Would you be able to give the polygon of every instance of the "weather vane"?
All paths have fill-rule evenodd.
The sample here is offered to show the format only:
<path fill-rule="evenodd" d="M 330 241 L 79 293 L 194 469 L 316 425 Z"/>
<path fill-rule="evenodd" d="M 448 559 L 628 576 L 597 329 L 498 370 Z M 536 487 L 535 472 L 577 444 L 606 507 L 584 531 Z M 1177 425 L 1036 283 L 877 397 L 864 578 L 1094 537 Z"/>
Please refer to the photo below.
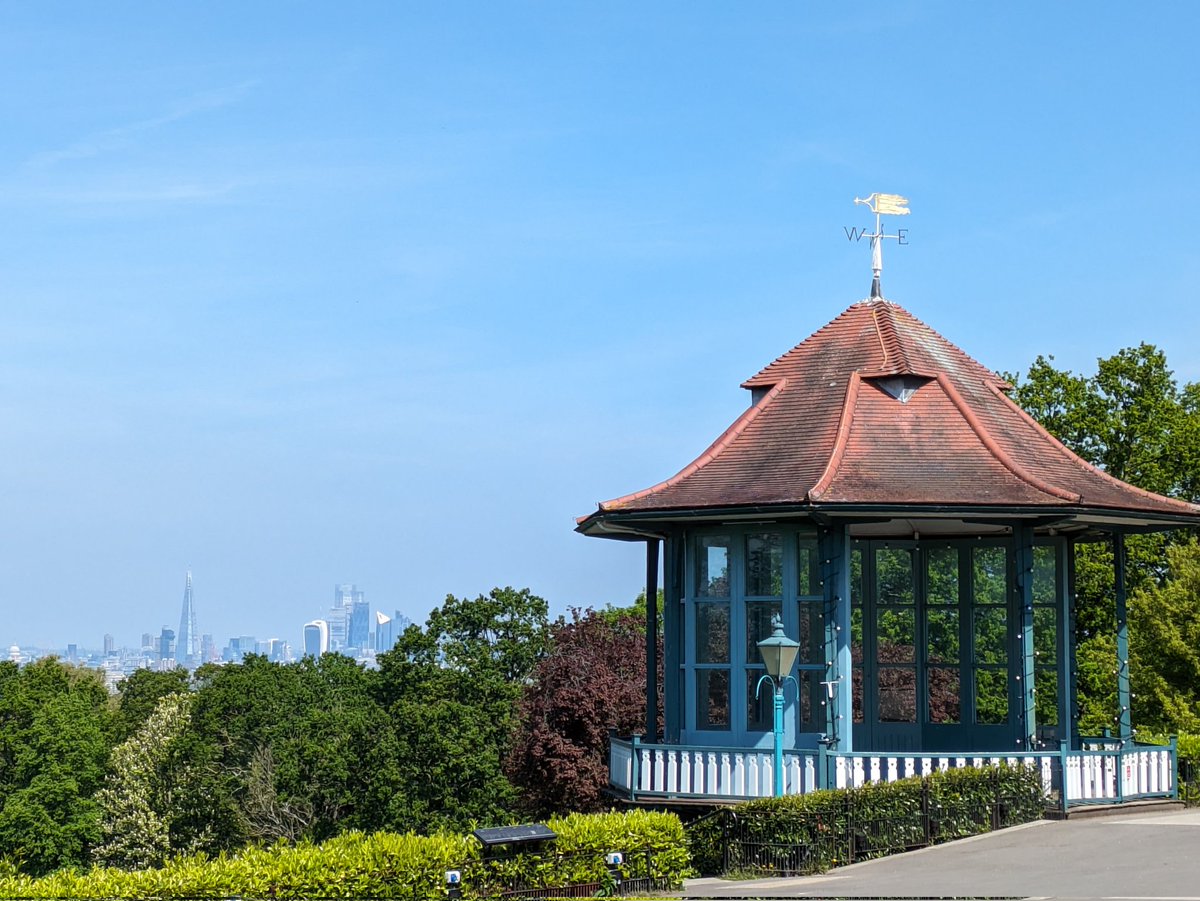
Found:
<path fill-rule="evenodd" d="M 873 193 L 865 198 L 855 198 L 853 203 L 866 205 L 875 215 L 875 233 L 868 233 L 863 230 L 852 228 L 844 228 L 848 240 L 858 241 L 865 237 L 871 239 L 873 278 L 870 297 L 874 299 L 882 299 L 880 280 L 882 265 L 881 240 L 885 238 L 896 239 L 900 245 L 907 244 L 907 229 L 898 229 L 896 234 L 885 234 L 882 229 L 880 216 L 885 215 L 909 215 L 908 199 L 897 194 Z"/>

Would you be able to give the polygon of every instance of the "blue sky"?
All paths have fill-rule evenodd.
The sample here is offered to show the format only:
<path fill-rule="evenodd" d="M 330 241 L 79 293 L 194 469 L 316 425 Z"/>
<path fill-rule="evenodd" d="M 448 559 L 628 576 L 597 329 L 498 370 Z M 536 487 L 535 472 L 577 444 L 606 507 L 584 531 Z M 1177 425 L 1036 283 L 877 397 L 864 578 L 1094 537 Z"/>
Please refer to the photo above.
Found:
<path fill-rule="evenodd" d="M 848 243 L 842 229 L 871 223 L 852 198 L 881 190 L 911 197 L 910 246 L 885 248 L 884 292 L 993 369 L 1022 370 L 1041 353 L 1076 371 L 1141 340 L 1161 346 L 1180 381 L 1200 380 L 1200 335 L 1192 295 L 1200 267 L 1190 227 L 1198 201 L 1197 5 L 1098 3 L 194 3 L 0 3 L 0 387 L 3 530 L 0 540 L 0 644 L 97 645 L 106 630 L 124 644 L 177 619 L 186 567 L 193 568 L 201 631 L 299 640 L 300 625 L 327 607 L 335 582 L 356 581 L 374 606 L 421 620 L 448 593 L 473 596 L 497 585 L 528 586 L 561 609 L 632 600 L 644 575 L 640 549 L 576 536 L 572 519 L 607 499 L 664 479 L 691 461 L 749 402 L 739 383 L 867 293 L 869 249 Z"/>

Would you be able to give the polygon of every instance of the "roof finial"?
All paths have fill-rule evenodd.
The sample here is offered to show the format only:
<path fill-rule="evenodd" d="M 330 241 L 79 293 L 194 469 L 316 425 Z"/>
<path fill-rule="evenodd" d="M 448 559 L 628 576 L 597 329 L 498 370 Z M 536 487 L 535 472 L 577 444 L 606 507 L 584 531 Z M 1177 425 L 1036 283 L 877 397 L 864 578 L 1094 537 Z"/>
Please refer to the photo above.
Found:
<path fill-rule="evenodd" d="M 882 266 L 881 239 L 886 238 L 896 239 L 899 244 L 907 244 L 907 229 L 898 229 L 897 234 L 883 234 L 881 226 L 881 215 L 909 215 L 908 199 L 899 195 L 876 192 L 863 199 L 855 198 L 853 203 L 866 205 L 876 215 L 875 233 L 859 233 L 858 238 L 865 237 L 871 238 L 873 279 L 871 288 L 870 299 L 883 299 L 880 281 Z"/>

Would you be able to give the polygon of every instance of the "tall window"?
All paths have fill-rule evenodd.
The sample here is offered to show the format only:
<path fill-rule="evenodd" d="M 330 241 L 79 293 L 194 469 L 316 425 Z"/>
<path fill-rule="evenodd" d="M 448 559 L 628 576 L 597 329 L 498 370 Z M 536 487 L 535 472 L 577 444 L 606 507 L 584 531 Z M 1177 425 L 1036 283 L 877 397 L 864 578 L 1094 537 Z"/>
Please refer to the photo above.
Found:
<path fill-rule="evenodd" d="M 974 677 L 975 719 L 976 724 L 994 725 L 1007 723 L 1009 715 L 1008 660 L 1007 552 L 1001 545 L 972 548 Z"/>

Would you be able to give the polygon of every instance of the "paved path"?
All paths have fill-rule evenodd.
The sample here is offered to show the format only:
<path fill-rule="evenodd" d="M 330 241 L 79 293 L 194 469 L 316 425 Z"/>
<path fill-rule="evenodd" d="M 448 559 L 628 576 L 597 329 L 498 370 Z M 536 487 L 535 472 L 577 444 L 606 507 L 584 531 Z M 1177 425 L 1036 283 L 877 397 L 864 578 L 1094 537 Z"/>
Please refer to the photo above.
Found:
<path fill-rule="evenodd" d="M 1174 901 L 1200 901 L 1200 810 L 1177 810 L 1058 821 L 1043 821 L 916 851 L 836 869 L 819 876 L 737 882 L 709 879 L 690 880 L 686 887 L 686 897 L 973 898 L 1069 898 Z"/>

